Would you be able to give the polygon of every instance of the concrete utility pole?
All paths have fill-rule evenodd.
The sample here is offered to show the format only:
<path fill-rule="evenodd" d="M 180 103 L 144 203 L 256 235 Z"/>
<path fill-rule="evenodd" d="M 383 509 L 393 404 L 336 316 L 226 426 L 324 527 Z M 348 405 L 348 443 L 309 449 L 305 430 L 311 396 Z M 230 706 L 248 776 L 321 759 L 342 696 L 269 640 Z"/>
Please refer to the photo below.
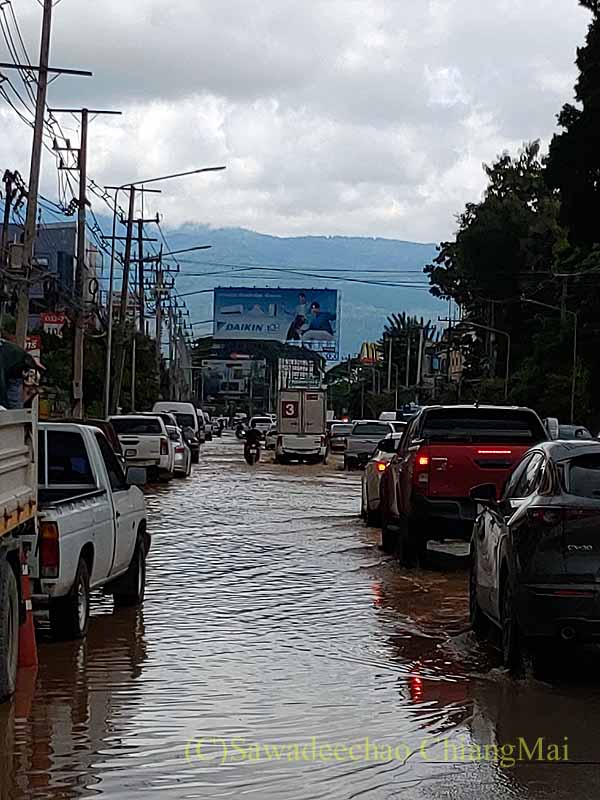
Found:
<path fill-rule="evenodd" d="M 422 379 L 422 361 L 423 357 L 424 335 L 424 330 L 422 324 L 419 329 L 419 344 L 417 366 L 416 393 L 416 404 L 419 405 Z"/>
<path fill-rule="evenodd" d="M 28 191 L 28 199 L 23 244 L 23 279 L 18 292 L 15 341 L 20 346 L 24 348 L 28 329 L 29 303 L 29 285 L 36 232 L 36 226 L 42 150 L 48 79 L 49 72 L 55 73 L 92 76 L 90 72 L 49 68 L 50 40 L 53 5 L 53 0 L 43 0 L 43 14 L 39 66 L 0 63 L 0 68 L 23 69 L 38 73 L 34 127 Z"/>
<path fill-rule="evenodd" d="M 121 112 L 70 108 L 68 109 L 51 109 L 51 113 L 58 113 L 81 114 L 81 127 L 80 144 L 76 167 L 79 171 L 79 186 L 77 232 L 77 248 L 74 290 L 74 319 L 72 413 L 74 417 L 79 418 L 83 417 L 83 385 L 85 320 L 84 305 L 84 285 L 86 274 L 86 212 L 88 203 L 86 194 L 87 188 L 88 129 L 90 115 L 120 115 Z M 71 151 L 70 147 L 54 147 L 55 151 Z M 71 167 L 61 167 L 67 170 Z"/>
<path fill-rule="evenodd" d="M 387 387 L 387 392 L 391 394 L 392 388 L 392 360 L 393 342 L 393 338 L 391 334 L 388 337 L 389 344 L 388 355 L 388 364 Z"/>
<path fill-rule="evenodd" d="M 138 237 L 138 287 L 139 309 L 139 331 L 145 335 L 145 298 L 144 275 L 143 233 L 143 229 L 144 219 L 137 219 Z"/>
<path fill-rule="evenodd" d="M 114 398 L 115 405 L 119 406 L 125 360 L 125 340 L 127 321 L 127 309 L 129 294 L 129 275 L 131 260 L 131 250 L 132 246 L 135 199 L 136 190 L 134 186 L 129 186 L 129 200 L 127 224 L 127 232 L 125 242 L 125 251 L 124 255 L 119 317 L 119 336 L 117 344 L 116 368 Z"/>
<path fill-rule="evenodd" d="M 39 188 L 45 112 L 47 91 L 51 25 L 53 5 L 53 0 L 44 0 L 42 29 L 37 90 L 33 140 L 28 191 L 29 189 L 24 235 L 23 252 L 24 280 L 19 288 L 16 321 L 16 343 L 24 348 L 28 330 L 29 300 L 29 277 L 36 233 L 37 201 Z"/>

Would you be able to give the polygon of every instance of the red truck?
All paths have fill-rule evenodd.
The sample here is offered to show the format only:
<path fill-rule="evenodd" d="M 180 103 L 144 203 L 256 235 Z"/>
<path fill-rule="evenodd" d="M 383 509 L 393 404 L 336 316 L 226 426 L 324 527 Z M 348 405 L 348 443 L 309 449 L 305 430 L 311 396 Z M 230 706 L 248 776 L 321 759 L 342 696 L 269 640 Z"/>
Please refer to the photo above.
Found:
<path fill-rule="evenodd" d="M 512 468 L 532 445 L 548 439 L 546 429 L 537 414 L 529 408 L 474 405 L 424 407 L 409 423 L 397 451 L 381 481 L 382 550 L 397 554 L 400 563 L 408 567 L 425 560 L 428 541 L 458 538 L 469 540 L 476 514 L 476 505 L 469 497 L 471 488 L 482 483 L 495 483 L 500 494 Z"/>

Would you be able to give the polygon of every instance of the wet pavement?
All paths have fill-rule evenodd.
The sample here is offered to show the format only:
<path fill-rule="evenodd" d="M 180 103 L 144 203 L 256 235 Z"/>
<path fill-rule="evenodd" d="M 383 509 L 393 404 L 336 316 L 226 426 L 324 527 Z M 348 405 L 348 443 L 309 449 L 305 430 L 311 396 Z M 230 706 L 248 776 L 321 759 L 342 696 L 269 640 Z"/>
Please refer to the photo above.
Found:
<path fill-rule="evenodd" d="M 591 800 L 600 797 L 600 658 L 596 653 L 549 655 L 546 673 L 515 682 L 502 671 L 493 645 L 477 646 L 468 630 L 465 570 L 458 564 L 435 564 L 431 571 L 405 572 L 376 549 L 377 534 L 358 520 L 360 475 L 329 467 L 244 465 L 240 444 L 231 438 L 207 444 L 191 479 L 147 490 L 149 526 L 154 538 L 149 560 L 148 591 L 144 609 L 114 612 L 107 598 L 97 602 L 87 641 L 67 644 L 41 643 L 38 677 L 24 674 L 14 703 L 0 707 L 0 798 L 72 798 L 290 798 L 495 798 Z"/>

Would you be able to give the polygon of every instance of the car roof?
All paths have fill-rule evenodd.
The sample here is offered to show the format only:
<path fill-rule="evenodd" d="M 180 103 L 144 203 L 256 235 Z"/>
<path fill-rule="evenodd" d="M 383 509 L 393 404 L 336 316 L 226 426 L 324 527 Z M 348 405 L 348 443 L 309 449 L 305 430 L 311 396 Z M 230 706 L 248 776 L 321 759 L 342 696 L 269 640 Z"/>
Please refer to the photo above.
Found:
<path fill-rule="evenodd" d="M 574 457 L 586 455 L 600 455 L 600 441 L 596 440 L 582 440 L 554 440 L 541 443 L 530 449 L 533 450 L 541 450 L 547 454 L 553 461 L 564 461 Z"/>
<path fill-rule="evenodd" d="M 480 403 L 478 404 L 460 404 L 438 405 L 430 405 L 422 407 L 419 411 L 426 411 L 434 409 L 451 410 L 472 410 L 476 409 L 495 410 L 511 410 L 528 411 L 535 413 L 531 408 L 525 406 L 509 405 L 487 404 Z"/>

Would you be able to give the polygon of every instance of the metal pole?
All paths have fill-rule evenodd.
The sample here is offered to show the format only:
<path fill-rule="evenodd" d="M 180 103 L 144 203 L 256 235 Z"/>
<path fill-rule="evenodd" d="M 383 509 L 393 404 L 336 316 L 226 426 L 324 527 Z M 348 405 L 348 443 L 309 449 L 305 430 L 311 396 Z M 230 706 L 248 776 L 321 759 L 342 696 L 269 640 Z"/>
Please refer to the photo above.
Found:
<path fill-rule="evenodd" d="M 395 366 L 395 410 L 399 409 L 398 408 L 399 392 L 399 367 L 397 363 Z"/>
<path fill-rule="evenodd" d="M 75 418 L 83 418 L 83 377 L 84 355 L 84 327 L 85 323 L 84 308 L 84 281 L 86 273 L 85 259 L 86 255 L 86 218 L 87 158 L 88 122 L 90 116 L 87 108 L 81 110 L 81 137 L 78 162 L 79 170 L 79 195 L 77 229 L 77 256 L 75 278 L 75 318 L 73 352 L 73 402 L 72 413 Z"/>
<path fill-rule="evenodd" d="M 388 338 L 389 343 L 388 358 L 388 367 L 387 388 L 387 392 L 391 394 L 392 386 L 392 359 L 393 341 L 393 337 L 390 335 Z"/>
<path fill-rule="evenodd" d="M 110 402 L 111 370 L 113 327 L 113 295 L 115 254 L 116 238 L 116 219 L 119 188 L 116 188 L 115 194 L 111 246 L 111 256 L 109 278 L 108 301 L 107 346 L 105 373 L 104 408 L 106 417 L 110 416 L 111 409 Z"/>
<path fill-rule="evenodd" d="M 411 346 L 411 336 L 409 331 L 408 333 L 407 348 L 406 371 L 406 377 L 405 384 L 408 389 L 410 382 L 410 368 Z"/>
<path fill-rule="evenodd" d="M 53 5 L 53 0 L 43 0 L 43 16 L 37 89 L 33 139 L 28 192 L 27 212 L 24 231 L 23 260 L 24 279 L 19 290 L 16 320 L 16 331 L 15 340 L 17 345 L 24 347 L 28 330 L 29 302 L 29 281 L 35 241 L 38 198 L 47 90 L 51 24 Z"/>
<path fill-rule="evenodd" d="M 134 412 L 136 405 L 136 335 L 134 330 L 132 345 L 132 354 L 131 377 L 131 411 Z"/>
<path fill-rule="evenodd" d="M 578 335 L 578 312 L 569 312 L 572 313 L 574 318 L 573 341 L 573 362 L 572 375 L 571 398 L 571 424 L 574 424 L 575 416 L 575 402 L 576 390 L 577 368 L 577 357 Z"/>

